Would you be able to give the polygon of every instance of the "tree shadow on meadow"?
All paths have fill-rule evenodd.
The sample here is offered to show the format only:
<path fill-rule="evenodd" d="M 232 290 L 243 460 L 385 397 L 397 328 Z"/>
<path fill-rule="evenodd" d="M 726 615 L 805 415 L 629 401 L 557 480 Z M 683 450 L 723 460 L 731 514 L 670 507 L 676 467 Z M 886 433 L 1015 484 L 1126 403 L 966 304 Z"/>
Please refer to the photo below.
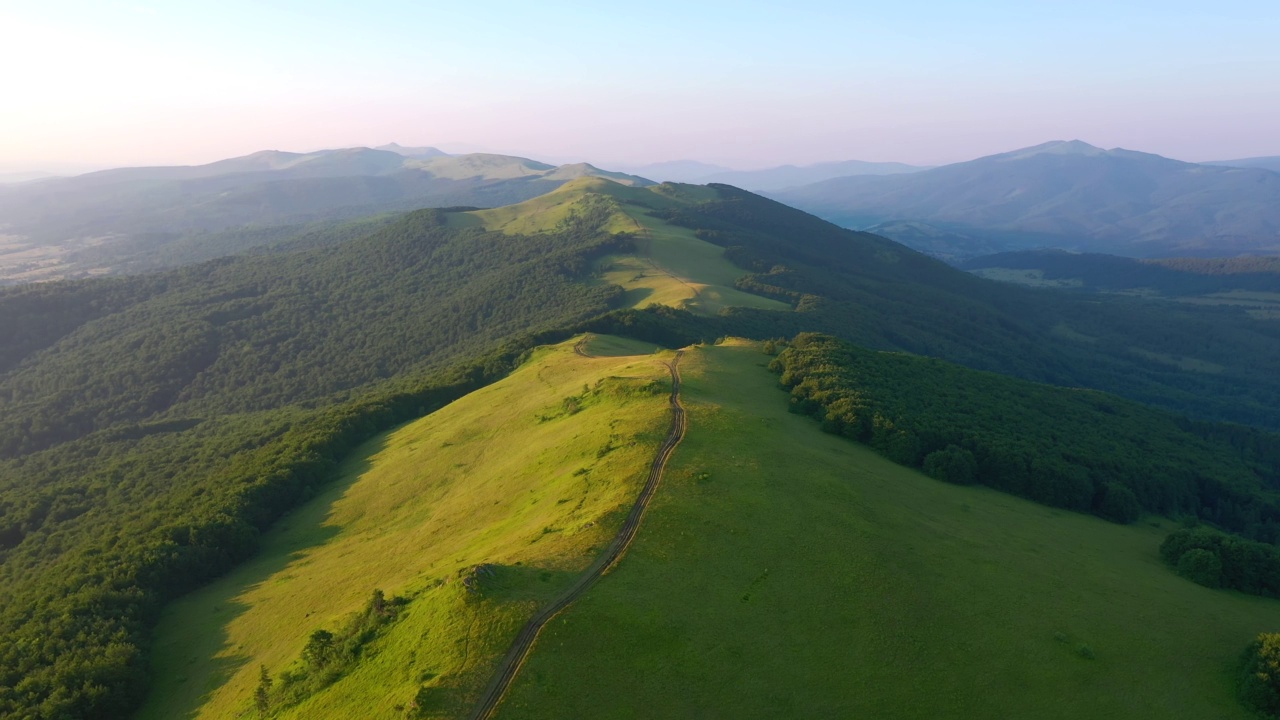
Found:
<path fill-rule="evenodd" d="M 632 307 L 637 306 L 651 296 L 654 292 L 653 288 L 639 287 L 624 290 L 621 299 L 618 303 L 618 307 Z"/>
<path fill-rule="evenodd" d="M 323 545 L 339 534 L 343 528 L 326 523 L 335 504 L 372 466 L 371 458 L 387 447 L 389 434 L 383 434 L 357 448 L 348 459 L 341 464 L 334 478 L 313 498 L 278 521 L 263 536 L 258 553 L 220 579 L 175 601 L 166 609 L 155 634 L 151 666 L 152 685 L 147 700 L 135 720 L 167 720 L 197 717 L 216 691 L 251 662 L 251 656 L 234 643 L 228 628 L 251 608 L 244 597 L 283 573 L 293 564 L 306 558 L 308 551 Z"/>
<path fill-rule="evenodd" d="M 442 720 L 466 716 L 478 701 L 498 664 L 526 622 L 540 609 L 564 592 L 583 572 L 521 564 L 511 565 L 484 564 L 471 568 L 459 576 L 466 593 L 465 606 L 477 619 L 473 634 L 456 641 L 471 644 L 471 658 L 460 671 L 424 678 L 415 702 L 416 717 L 426 720 Z M 565 612 L 572 613 L 572 605 Z M 513 606 L 520 608 L 512 613 Z"/>

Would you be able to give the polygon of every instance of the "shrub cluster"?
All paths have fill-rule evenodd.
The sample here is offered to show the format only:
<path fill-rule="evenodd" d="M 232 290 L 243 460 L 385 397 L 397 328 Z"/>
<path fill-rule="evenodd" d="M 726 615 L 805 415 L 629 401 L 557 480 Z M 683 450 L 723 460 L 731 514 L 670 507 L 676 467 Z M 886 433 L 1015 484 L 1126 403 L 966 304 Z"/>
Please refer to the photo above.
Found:
<path fill-rule="evenodd" d="M 1160 548 L 1161 558 L 1181 575 L 1194 582 L 1211 588 L 1222 587 L 1257 595 L 1280 598 L 1280 549 L 1274 545 L 1262 543 L 1231 535 L 1205 527 L 1180 529 L 1167 536 Z"/>

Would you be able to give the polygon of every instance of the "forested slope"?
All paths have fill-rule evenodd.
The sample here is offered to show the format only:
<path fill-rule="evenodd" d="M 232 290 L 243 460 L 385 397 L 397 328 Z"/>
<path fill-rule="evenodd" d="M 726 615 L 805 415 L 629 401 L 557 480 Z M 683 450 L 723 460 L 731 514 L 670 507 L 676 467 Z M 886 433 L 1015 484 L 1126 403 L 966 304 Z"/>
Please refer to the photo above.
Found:
<path fill-rule="evenodd" d="M 627 238 L 598 232 L 599 215 L 581 212 L 555 230 L 532 237 L 445 228 L 437 211 L 422 211 L 356 242 L 298 254 L 224 260 L 155 276 L 13 290 L 0 294 L 0 314 L 16 331 L 0 386 L 4 461 L 0 465 L 0 579 L 6 594 L 0 627 L 0 717 L 120 717 L 138 701 L 145 686 L 145 651 L 150 626 L 161 603 L 216 575 L 253 552 L 258 532 L 326 480 L 337 459 L 376 430 L 419 415 L 499 376 L 539 331 L 550 331 L 607 311 L 619 290 L 578 281 L 595 255 L 624 248 Z M 503 353 L 441 373 L 449 363 L 491 351 L 519 336 Z"/>
<path fill-rule="evenodd" d="M 30 340 L 14 349 L 16 366 L 0 379 L 0 399 L 8 410 L 0 421 L 0 458 L 20 455 L 123 422 L 135 421 L 161 413 L 194 413 L 256 410 L 323 397 L 397 374 L 428 359 L 478 351 L 497 339 L 529 327 L 530 319 L 545 313 L 544 325 L 575 321 L 606 310 L 616 290 L 574 282 L 596 254 L 617 250 L 626 241 L 585 230 L 525 237 L 446 228 L 435 210 L 406 215 L 394 225 L 340 247 L 307 253 L 222 260 L 139 280 L 70 287 L 53 302 L 40 303 L 41 296 L 54 293 L 38 287 L 0 294 L 0 316 L 22 326 Z M 41 305 L 45 313 L 30 313 L 25 305 Z"/>

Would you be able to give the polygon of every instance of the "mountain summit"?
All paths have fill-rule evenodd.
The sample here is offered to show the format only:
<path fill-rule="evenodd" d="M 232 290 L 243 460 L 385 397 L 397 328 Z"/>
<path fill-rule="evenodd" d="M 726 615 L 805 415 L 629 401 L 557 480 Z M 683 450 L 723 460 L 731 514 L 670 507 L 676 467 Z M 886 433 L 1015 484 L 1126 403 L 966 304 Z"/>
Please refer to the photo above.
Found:
<path fill-rule="evenodd" d="M 998 158 L 1007 160 L 1020 159 L 1040 155 L 1070 155 L 1090 157 L 1096 157 L 1108 155 L 1111 151 L 1100 148 L 1079 140 L 1062 141 L 1058 140 L 993 156 L 992 160 Z"/>
<path fill-rule="evenodd" d="M 398 144 L 393 142 L 374 149 L 391 152 L 407 157 L 416 158 L 425 158 L 446 156 L 449 154 L 434 147 L 425 146 L 423 147 L 405 147 Z"/>

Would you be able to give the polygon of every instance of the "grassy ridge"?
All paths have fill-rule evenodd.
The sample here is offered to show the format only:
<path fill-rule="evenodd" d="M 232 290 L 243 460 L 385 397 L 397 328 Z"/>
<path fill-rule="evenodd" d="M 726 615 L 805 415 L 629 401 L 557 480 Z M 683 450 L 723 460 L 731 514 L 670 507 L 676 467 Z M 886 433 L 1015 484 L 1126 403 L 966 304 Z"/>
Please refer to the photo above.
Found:
<path fill-rule="evenodd" d="M 457 717 L 463 713 L 515 631 L 540 603 L 564 587 L 609 539 L 631 503 L 667 423 L 665 368 L 649 355 L 587 358 L 574 353 L 572 341 L 541 351 L 509 377 L 369 443 L 343 465 L 342 478 L 266 534 L 260 555 L 218 582 L 173 604 L 160 624 L 154 655 L 158 682 L 139 718 L 254 717 L 252 696 L 262 664 L 276 677 L 297 660 L 309 633 L 320 628 L 333 630 L 377 588 L 412 599 L 401 617 L 371 645 L 367 656 L 334 684 L 295 707 L 279 709 L 278 718 L 393 717 L 417 701 L 424 717 Z M 627 343 L 596 337 L 600 349 L 624 349 Z"/>
<path fill-rule="evenodd" d="M 633 307 L 640 308 L 655 305 L 683 308 L 702 315 L 715 315 L 728 306 L 783 311 L 791 309 L 786 303 L 737 289 L 734 283 L 747 273 L 727 260 L 724 249 L 696 237 L 692 230 L 667 224 L 647 214 L 644 208 L 634 205 L 623 205 L 622 210 L 633 224 L 636 235 L 636 253 L 606 256 L 598 262 L 597 271 L 604 283 L 621 286 L 626 292 L 623 301 Z"/>
<path fill-rule="evenodd" d="M 1198 587 L 1161 567 L 1156 548 L 1170 527 L 1124 526 L 1043 507 L 985 489 L 950 486 L 897 466 L 853 442 L 821 433 L 812 421 L 789 412 L 757 346 L 704 347 L 687 353 L 682 364 L 690 428 L 642 532 L 623 564 L 546 630 L 498 718 L 874 717 L 879 718 L 964 717 L 1243 719 L 1249 716 L 1235 701 L 1229 668 L 1242 647 L 1277 618 L 1280 602 Z"/>
<path fill-rule="evenodd" d="M 519 204 L 500 208 L 449 214 L 449 223 L 455 227 L 477 227 L 509 234 L 532 234 L 556 230 L 576 214 L 581 214 L 602 203 L 608 204 L 609 219 L 600 225 L 607 232 L 628 234 L 634 238 L 635 250 L 603 257 L 596 266 L 596 274 L 604 284 L 621 286 L 626 292 L 622 304 L 638 308 L 656 305 L 684 308 L 703 315 L 714 315 L 727 307 L 746 307 L 767 310 L 789 310 L 787 303 L 740 291 L 734 284 L 747 273 L 726 258 L 724 249 L 696 237 L 691 230 L 669 224 L 651 215 L 656 210 L 669 210 L 716 199 L 718 195 L 710 188 L 667 184 L 650 188 L 634 188 L 596 178 L 583 178 L 569 182 L 554 192 Z"/>

